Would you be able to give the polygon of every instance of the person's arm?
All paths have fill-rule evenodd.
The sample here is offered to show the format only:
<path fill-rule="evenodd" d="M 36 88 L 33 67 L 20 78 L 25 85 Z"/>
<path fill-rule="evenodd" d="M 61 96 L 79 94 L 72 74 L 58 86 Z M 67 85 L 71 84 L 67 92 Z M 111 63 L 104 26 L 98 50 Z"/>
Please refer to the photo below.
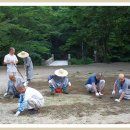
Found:
<path fill-rule="evenodd" d="M 4 61 L 4 63 L 3 61 L 4 65 L 13 63 L 9 61 Z"/>
<path fill-rule="evenodd" d="M 24 99 L 24 95 L 22 94 L 20 94 L 20 97 L 18 103 L 18 109 L 15 115 L 15 116 L 19 116 L 22 111 L 24 111 L 25 103 Z"/>
<path fill-rule="evenodd" d="M 114 91 L 116 91 L 117 83 L 115 81 L 113 88 Z"/>
<path fill-rule="evenodd" d="M 5 56 L 4 59 L 3 64 L 4 62 L 4 65 L 12 63 L 8 60 L 7 56 Z"/>
<path fill-rule="evenodd" d="M 119 102 L 125 97 L 126 93 L 128 87 L 126 83 L 124 83 L 123 88 L 123 90 L 121 91 L 123 91 L 119 99 L 115 99 L 115 101 Z"/>
<path fill-rule="evenodd" d="M 71 83 L 70 80 L 68 84 L 69 86 L 70 87 L 71 87 Z"/>
<path fill-rule="evenodd" d="M 97 87 L 94 81 L 92 84 L 92 86 L 96 95 L 96 96 L 100 96 L 99 95 L 97 91 Z"/>
<path fill-rule="evenodd" d="M 16 56 L 15 57 L 14 65 L 15 64 L 19 63 L 18 62 L 18 60 Z"/>
<path fill-rule="evenodd" d="M 119 99 L 120 101 L 125 97 L 128 86 L 125 82 L 123 86 L 123 91 Z"/>
<path fill-rule="evenodd" d="M 112 96 L 113 95 L 115 95 L 117 87 L 117 85 L 116 80 L 113 86 Z"/>
<path fill-rule="evenodd" d="M 96 94 L 97 92 L 97 90 L 96 85 L 93 81 L 92 86 L 94 90 Z"/>
<path fill-rule="evenodd" d="M 125 97 L 126 93 L 124 92 L 123 91 L 119 99 L 120 101 Z"/>
<path fill-rule="evenodd" d="M 53 77 L 53 75 L 49 75 L 48 78 L 48 83 Z"/>
<path fill-rule="evenodd" d="M 14 64 L 14 65 L 18 63 L 18 60 L 14 61 L 10 61 L 4 60 L 4 65 L 9 64 Z"/>

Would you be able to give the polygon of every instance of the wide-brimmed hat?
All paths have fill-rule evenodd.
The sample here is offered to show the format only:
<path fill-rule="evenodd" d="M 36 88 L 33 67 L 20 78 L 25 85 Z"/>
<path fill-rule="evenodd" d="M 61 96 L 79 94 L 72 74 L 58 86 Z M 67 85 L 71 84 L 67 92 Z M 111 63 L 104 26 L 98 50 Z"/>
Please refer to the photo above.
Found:
<path fill-rule="evenodd" d="M 23 51 L 22 51 L 16 55 L 21 58 L 25 58 L 29 56 L 29 54 L 27 52 Z"/>
<path fill-rule="evenodd" d="M 59 69 L 57 70 L 53 73 L 56 73 L 54 74 L 60 77 L 64 77 L 68 75 L 68 72 L 66 70 L 62 69 Z"/>

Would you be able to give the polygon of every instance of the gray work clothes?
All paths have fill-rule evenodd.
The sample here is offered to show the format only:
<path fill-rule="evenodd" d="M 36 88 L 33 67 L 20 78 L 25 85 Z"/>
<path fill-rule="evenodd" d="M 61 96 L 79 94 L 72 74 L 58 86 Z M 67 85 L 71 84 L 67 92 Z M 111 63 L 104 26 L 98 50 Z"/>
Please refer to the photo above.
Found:
<path fill-rule="evenodd" d="M 33 65 L 32 61 L 30 57 L 25 58 L 23 59 L 26 71 L 27 80 L 30 80 L 28 81 L 32 80 L 33 76 Z"/>

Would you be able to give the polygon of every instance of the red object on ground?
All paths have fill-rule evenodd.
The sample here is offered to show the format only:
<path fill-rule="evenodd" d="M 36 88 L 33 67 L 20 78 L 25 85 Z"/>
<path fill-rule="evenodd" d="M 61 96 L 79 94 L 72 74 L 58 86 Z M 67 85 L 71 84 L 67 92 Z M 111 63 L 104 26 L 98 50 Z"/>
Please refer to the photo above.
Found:
<path fill-rule="evenodd" d="M 55 91 L 55 93 L 62 93 L 63 92 L 62 88 L 56 88 Z"/>

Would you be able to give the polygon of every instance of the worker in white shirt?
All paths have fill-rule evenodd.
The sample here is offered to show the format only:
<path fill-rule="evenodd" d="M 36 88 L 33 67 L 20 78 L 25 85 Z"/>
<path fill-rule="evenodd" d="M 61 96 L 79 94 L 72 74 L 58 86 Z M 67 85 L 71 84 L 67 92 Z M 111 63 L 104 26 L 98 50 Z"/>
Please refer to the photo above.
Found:
<path fill-rule="evenodd" d="M 18 103 L 18 109 L 15 115 L 15 116 L 19 116 L 21 112 L 22 112 L 26 109 L 28 109 L 29 112 L 31 112 L 31 114 L 37 113 L 39 109 L 39 108 L 43 107 L 44 103 L 44 99 L 41 93 L 35 89 L 30 87 L 26 87 L 22 84 L 18 84 L 20 85 L 17 85 L 16 90 L 20 93 L 20 97 Z"/>
<path fill-rule="evenodd" d="M 15 54 L 15 48 L 11 47 L 9 50 L 9 54 L 7 54 L 4 58 L 4 64 L 7 65 L 7 74 L 9 80 L 9 75 L 12 74 L 16 76 L 17 72 L 16 64 L 18 63 L 18 60 Z"/>

